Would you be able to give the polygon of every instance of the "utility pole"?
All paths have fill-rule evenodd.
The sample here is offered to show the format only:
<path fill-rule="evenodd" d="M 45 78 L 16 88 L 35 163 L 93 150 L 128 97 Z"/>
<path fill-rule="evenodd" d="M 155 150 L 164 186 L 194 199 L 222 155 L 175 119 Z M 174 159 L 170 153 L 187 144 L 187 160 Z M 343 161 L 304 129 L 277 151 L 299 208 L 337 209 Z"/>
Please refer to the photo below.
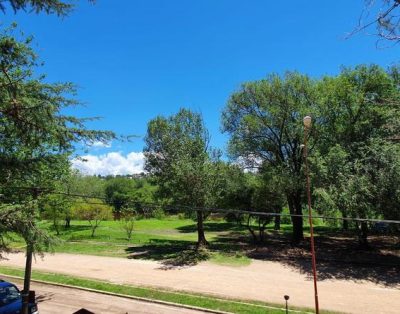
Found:
<path fill-rule="evenodd" d="M 314 236 L 312 218 L 311 198 L 310 185 L 310 180 L 308 162 L 308 151 L 307 142 L 309 133 L 311 128 L 312 120 L 311 116 L 307 116 L 303 118 L 304 130 L 304 155 L 305 169 L 307 184 L 307 193 L 309 218 L 310 232 L 310 237 L 312 260 L 312 265 L 314 286 L 315 306 L 315 310 L 316 314 L 319 314 L 319 305 L 317 285 L 317 279 L 316 262 L 314 242 Z"/>

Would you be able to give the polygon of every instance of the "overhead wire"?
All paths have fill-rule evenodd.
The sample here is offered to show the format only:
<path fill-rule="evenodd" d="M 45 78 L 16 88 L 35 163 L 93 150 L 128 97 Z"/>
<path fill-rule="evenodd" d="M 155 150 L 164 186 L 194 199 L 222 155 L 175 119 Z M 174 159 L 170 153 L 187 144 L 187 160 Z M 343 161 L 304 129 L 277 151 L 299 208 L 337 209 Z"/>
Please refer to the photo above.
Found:
<path fill-rule="evenodd" d="M 162 208 L 165 210 L 173 211 L 177 210 L 209 212 L 214 213 L 235 214 L 248 215 L 262 217 L 303 217 L 307 218 L 309 215 L 299 214 L 289 214 L 273 212 L 262 212 L 251 210 L 232 209 L 209 207 L 202 207 L 178 204 L 162 204 L 153 202 L 127 201 L 127 207 L 153 207 Z M 61 195 L 76 198 L 81 198 L 82 200 L 77 202 L 95 205 L 105 205 L 107 198 L 93 195 L 80 194 L 54 190 L 48 188 L 36 187 L 20 187 L 5 187 L 6 189 L 27 190 L 33 190 L 43 192 L 52 195 Z M 400 220 L 366 218 L 346 217 L 336 217 L 321 215 L 313 215 L 312 219 L 334 220 L 377 223 L 398 224 L 400 225 Z M 90 199 L 97 199 L 105 202 L 98 202 L 90 201 Z"/>

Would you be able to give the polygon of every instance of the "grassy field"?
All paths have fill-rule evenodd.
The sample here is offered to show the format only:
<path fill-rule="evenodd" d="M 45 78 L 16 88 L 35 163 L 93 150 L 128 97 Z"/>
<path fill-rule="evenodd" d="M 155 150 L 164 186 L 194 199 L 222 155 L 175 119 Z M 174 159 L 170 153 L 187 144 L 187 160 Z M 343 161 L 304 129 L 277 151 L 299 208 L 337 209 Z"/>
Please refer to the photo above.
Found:
<path fill-rule="evenodd" d="M 304 271 L 296 260 L 309 261 L 308 225 L 303 226 L 306 239 L 297 247 L 291 247 L 290 240 L 292 226 L 283 224 L 280 231 L 274 231 L 272 224 L 268 226 L 265 244 L 261 246 L 254 245 L 246 227 L 233 223 L 229 223 L 221 219 L 207 220 L 204 225 L 206 237 L 210 244 L 207 250 L 195 251 L 197 237 L 196 224 L 192 219 L 183 219 L 176 216 L 167 216 L 161 219 L 152 218 L 135 221 L 132 239 L 128 241 L 127 236 L 119 221 L 103 221 L 96 231 L 95 236 L 91 238 L 91 228 L 87 221 L 72 221 L 69 229 L 61 227 L 60 242 L 52 249 L 57 252 L 143 259 L 159 261 L 170 266 L 192 265 L 205 260 L 222 265 L 237 266 L 245 266 L 250 264 L 252 259 L 275 260 L 282 262 Z M 357 263 L 368 264 L 369 263 L 389 266 L 398 265 L 400 258 L 400 252 L 397 238 L 393 236 L 369 236 L 372 250 L 360 250 L 354 229 L 347 232 L 318 224 L 315 228 L 317 254 L 320 260 L 324 260 L 327 276 L 338 276 L 337 272 L 332 272 L 330 268 L 336 269 L 340 263 L 347 262 L 356 264 L 341 266 L 341 273 L 356 277 L 361 275 L 357 270 Z M 52 223 L 44 221 L 39 225 L 51 234 L 56 235 Z M 17 239 L 11 244 L 14 248 L 23 250 L 25 245 L 23 241 Z M 380 281 L 382 276 L 377 273 L 375 277 Z M 343 269 L 353 271 L 347 273 Z"/>
<path fill-rule="evenodd" d="M 198 252 L 193 251 L 197 238 L 196 223 L 190 219 L 180 219 L 174 215 L 160 219 L 145 219 L 136 221 L 132 238 L 129 242 L 125 232 L 118 221 L 103 221 L 96 231 L 95 236 L 91 238 L 91 230 L 88 221 L 72 221 L 69 229 L 61 227 L 61 234 L 58 236 L 60 243 L 52 248 L 56 252 L 121 257 L 179 262 L 188 264 L 195 263 L 200 260 L 209 260 L 216 263 L 235 266 L 249 265 L 250 259 L 240 253 L 241 243 L 233 240 L 237 238 L 243 238 L 247 240 L 248 232 L 245 227 L 222 221 L 209 221 L 205 223 L 205 230 L 207 239 L 210 243 L 210 250 Z M 51 222 L 42 222 L 40 226 L 51 234 L 56 235 Z M 12 244 L 13 248 L 24 248 L 24 243 L 16 238 Z"/>
<path fill-rule="evenodd" d="M 283 305 L 244 300 L 230 299 L 224 299 L 202 294 L 185 293 L 161 289 L 157 289 L 142 287 L 137 287 L 129 285 L 122 285 L 101 281 L 62 275 L 58 274 L 33 271 L 32 278 L 38 280 L 55 283 L 65 284 L 80 287 L 132 296 L 164 301 L 216 310 L 242 314 L 259 314 L 264 313 L 273 314 L 284 313 Z M 0 274 L 22 277 L 24 272 L 20 269 L 0 266 Z M 291 308 L 290 313 L 309 313 L 313 310 L 297 308 Z M 334 312 L 332 312 L 321 311 L 326 314 Z"/>

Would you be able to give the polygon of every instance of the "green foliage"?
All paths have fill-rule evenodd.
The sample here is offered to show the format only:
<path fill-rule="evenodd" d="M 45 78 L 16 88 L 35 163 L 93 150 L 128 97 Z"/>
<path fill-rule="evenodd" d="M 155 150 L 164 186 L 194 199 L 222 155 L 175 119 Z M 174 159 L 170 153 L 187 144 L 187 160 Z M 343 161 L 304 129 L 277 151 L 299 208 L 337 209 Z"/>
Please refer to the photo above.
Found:
<path fill-rule="evenodd" d="M 148 124 L 148 129 L 146 139 L 145 137 L 146 146 L 144 150 L 146 158 L 146 170 L 157 178 L 157 182 L 160 186 L 159 193 L 167 197 L 173 197 L 173 201 L 179 204 L 198 206 L 204 206 L 209 193 L 206 167 L 209 162 L 208 150 L 209 136 L 207 131 L 204 126 L 202 118 L 200 115 L 185 109 L 181 109 L 176 115 L 166 118 L 160 116 L 152 120 Z"/>
<path fill-rule="evenodd" d="M 104 281 L 86 279 L 75 277 L 68 275 L 56 274 L 34 271 L 32 275 L 34 279 L 86 288 L 102 291 L 126 295 L 181 304 L 199 307 L 206 309 L 242 314 L 281 314 L 283 311 L 283 305 L 279 304 L 274 304 L 245 300 L 241 300 L 217 298 L 209 295 L 180 292 L 158 289 L 139 287 L 128 285 L 119 285 Z M 4 267 L 3 265 L 0 269 L 1 274 L 16 276 L 22 276 L 22 271 L 16 268 Z M 310 309 L 297 309 L 298 314 L 309 313 Z M 332 312 L 320 311 L 327 314 Z"/>
<path fill-rule="evenodd" d="M 338 76 L 332 77 L 327 76 L 315 81 L 297 73 L 288 73 L 283 77 L 272 75 L 263 80 L 244 84 L 240 90 L 232 95 L 223 113 L 223 129 L 231 135 L 229 148 L 232 156 L 244 161 L 247 165 L 261 168 L 259 176 L 264 176 L 265 187 L 254 192 L 252 205 L 268 208 L 269 204 L 261 203 L 257 200 L 277 200 L 281 209 L 284 204 L 282 193 L 286 196 L 286 201 L 291 213 L 301 214 L 305 202 L 304 191 L 303 159 L 300 145 L 303 135 L 302 118 L 306 115 L 313 115 L 313 125 L 308 141 L 311 152 L 310 156 L 313 184 L 314 206 L 322 213 L 335 216 L 368 218 L 395 217 L 399 207 L 398 190 L 398 174 L 399 154 L 398 141 L 400 132 L 399 89 L 398 67 L 393 67 L 387 71 L 375 65 L 368 66 L 362 65 L 354 68 L 344 68 Z M 302 238 L 302 221 L 292 216 L 294 237 Z M 365 223 L 362 229 L 367 231 Z"/>
<path fill-rule="evenodd" d="M 144 207 L 148 204 L 156 203 L 155 195 L 157 190 L 157 186 L 153 185 L 145 178 L 137 178 L 133 179 L 120 177 L 115 178 L 110 178 L 105 181 L 105 195 L 107 203 L 113 206 L 115 211 L 119 212 L 126 208 L 133 208 L 139 212 L 144 212 Z"/>
<path fill-rule="evenodd" d="M 37 55 L 31 47 L 32 39 L 17 34 L 14 25 L 0 34 L 0 106 L 0 146 L 0 186 L 1 202 L 6 205 L 19 204 L 17 212 L 13 212 L 15 224 L 7 224 L 11 228 L 7 231 L 21 232 L 24 239 L 39 249 L 38 241 L 45 238 L 35 226 L 35 220 L 38 216 L 37 206 L 31 206 L 32 201 L 51 192 L 56 187 L 56 183 L 69 177 L 70 165 L 68 158 L 73 151 L 75 143 L 111 140 L 115 135 L 110 132 L 87 130 L 84 125 L 87 119 L 81 119 L 65 114 L 65 110 L 80 103 L 74 98 L 76 91 L 72 83 L 49 83 L 44 75 L 36 74 L 39 63 Z M 32 226 L 31 231 L 18 228 L 18 220 L 26 222 L 26 226 Z"/>
<path fill-rule="evenodd" d="M 312 166 L 314 174 L 316 205 L 318 211 L 333 215 L 340 211 L 342 217 L 371 218 L 391 217 L 400 208 L 398 183 L 399 167 L 399 145 L 392 141 L 398 137 L 399 126 L 399 110 L 398 103 L 399 97 L 397 73 L 396 68 L 385 71 L 380 67 L 372 65 L 343 69 L 339 76 L 332 78 L 325 78 L 319 82 L 319 86 L 321 97 L 321 112 L 324 121 L 319 135 L 318 152 L 312 159 Z M 360 230 L 360 242 L 366 245 L 368 228 L 367 223 L 359 224 Z M 345 221 L 342 226 L 347 229 L 349 225 Z"/>
<path fill-rule="evenodd" d="M 88 199 L 88 202 L 86 203 L 83 201 L 73 205 L 73 214 L 76 218 L 88 221 L 91 227 L 91 237 L 94 237 L 96 230 L 102 221 L 112 219 L 112 209 L 109 205 L 99 203 L 98 200 Z"/>
<path fill-rule="evenodd" d="M 48 14 L 55 14 L 59 16 L 65 16 L 69 14 L 72 10 L 74 8 L 74 4 L 70 1 L 50 0 L 0 0 L 0 10 L 4 12 L 6 11 L 6 7 L 5 2 L 8 2 L 15 14 L 19 10 L 26 11 L 32 11 L 36 13 L 44 12 Z M 90 2 L 94 2 L 96 0 L 90 0 Z"/>
<path fill-rule="evenodd" d="M 47 195 L 40 200 L 41 217 L 45 219 L 51 220 L 53 222 L 53 226 L 55 230 L 57 235 L 60 235 L 60 231 L 62 222 L 68 219 L 71 215 L 71 202 L 66 196 L 62 195 Z"/>
<path fill-rule="evenodd" d="M 229 148 L 232 156 L 244 160 L 245 164 L 251 167 L 263 166 L 269 168 L 274 168 L 275 175 L 282 178 L 281 188 L 285 194 L 291 213 L 302 214 L 303 177 L 301 144 L 303 137 L 302 119 L 305 115 L 318 114 L 316 82 L 304 75 L 288 72 L 283 77 L 273 74 L 262 80 L 243 84 L 240 90 L 232 94 L 222 116 L 223 130 L 230 134 Z M 301 219 L 293 217 L 293 242 L 299 242 L 303 237 L 303 228 Z M 319 126 L 315 124 L 313 130 L 318 130 Z"/>
<path fill-rule="evenodd" d="M 128 241 L 130 241 L 131 240 L 135 222 L 136 218 L 136 212 L 133 210 L 125 209 L 122 213 L 122 218 L 120 221 L 121 226 L 122 228 L 126 233 Z"/>
<path fill-rule="evenodd" d="M 112 205 L 117 212 L 121 211 L 123 207 L 128 207 L 132 201 L 133 197 L 133 192 L 135 188 L 135 184 L 132 180 L 124 178 L 112 178 L 107 181 L 105 187 L 105 192 L 106 200 L 108 204 Z"/>
<path fill-rule="evenodd" d="M 76 171 L 71 171 L 71 174 L 62 187 L 65 192 L 71 194 L 80 195 L 84 194 L 86 196 L 94 198 L 98 198 L 102 199 L 105 198 L 105 184 L 106 184 L 105 180 L 96 176 L 89 176 L 83 175 Z"/>
<path fill-rule="evenodd" d="M 145 167 L 148 172 L 155 177 L 159 186 L 158 195 L 165 198 L 170 199 L 176 204 L 197 207 L 202 207 L 207 206 L 212 198 L 213 188 L 215 184 L 216 173 L 212 171 L 214 167 L 209 154 L 209 135 L 204 125 L 201 115 L 182 108 L 178 113 L 167 118 L 159 116 L 148 123 L 148 128 L 145 140 L 146 145 L 144 149 L 146 160 Z M 197 215 L 199 239 L 199 245 L 206 244 L 203 227 L 203 212 L 197 211 Z"/>

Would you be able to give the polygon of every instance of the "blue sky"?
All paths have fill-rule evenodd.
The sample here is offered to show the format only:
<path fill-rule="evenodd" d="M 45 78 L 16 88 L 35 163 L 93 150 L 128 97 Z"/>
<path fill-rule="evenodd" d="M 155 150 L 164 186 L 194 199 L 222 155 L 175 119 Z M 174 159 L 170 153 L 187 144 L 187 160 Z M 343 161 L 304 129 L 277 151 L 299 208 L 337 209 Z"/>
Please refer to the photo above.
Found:
<path fill-rule="evenodd" d="M 272 72 L 283 73 L 288 70 L 295 70 L 317 77 L 326 74 L 336 74 L 342 65 L 350 66 L 362 63 L 376 63 L 386 67 L 398 61 L 398 47 L 379 49 L 375 48 L 376 37 L 359 34 L 346 41 L 344 36 L 355 27 L 364 4 L 363 0 L 316 1 L 312 0 L 282 1 L 248 0 L 124 0 L 116 1 L 98 0 L 95 5 L 80 0 L 76 9 L 70 16 L 63 19 L 52 16 L 8 12 L 0 17 L 4 24 L 16 21 L 25 34 L 34 34 L 37 50 L 45 64 L 41 71 L 47 74 L 49 81 L 72 81 L 80 87 L 78 98 L 86 103 L 86 107 L 77 109 L 74 113 L 79 116 L 100 116 L 104 119 L 89 125 L 94 128 L 109 129 L 121 134 L 145 135 L 147 122 L 158 114 L 167 115 L 174 113 L 181 107 L 188 107 L 201 112 L 212 135 L 212 144 L 223 149 L 228 138 L 220 132 L 220 114 L 229 96 L 242 82 L 260 79 Z M 129 163 L 128 153 L 142 151 L 143 142 L 140 138 L 130 143 L 112 143 L 112 147 L 92 147 L 88 153 L 99 160 L 111 152 L 117 153 Z M 134 171 L 126 165 L 119 173 Z"/>

